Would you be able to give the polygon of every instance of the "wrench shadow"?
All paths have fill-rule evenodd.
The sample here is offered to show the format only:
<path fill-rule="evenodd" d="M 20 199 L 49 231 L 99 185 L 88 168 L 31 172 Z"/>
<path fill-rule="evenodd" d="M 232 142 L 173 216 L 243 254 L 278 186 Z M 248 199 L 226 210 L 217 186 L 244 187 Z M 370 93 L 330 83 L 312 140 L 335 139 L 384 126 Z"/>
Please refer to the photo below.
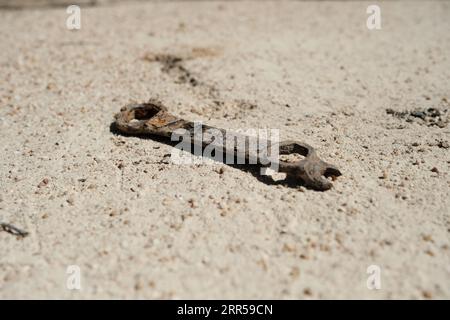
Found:
<path fill-rule="evenodd" d="M 273 185 L 286 187 L 290 188 L 297 189 L 303 186 L 309 189 L 301 180 L 288 177 L 284 179 L 280 180 L 274 180 L 271 176 L 267 175 L 261 175 L 260 170 L 262 167 L 261 165 L 249 164 L 226 163 L 224 159 L 226 157 L 222 157 L 223 161 L 219 161 L 215 158 L 204 154 L 205 147 L 202 147 L 202 154 L 204 158 L 213 160 L 215 162 L 225 164 L 230 167 L 241 170 L 241 171 L 252 174 L 257 180 L 268 185 Z M 110 132 L 116 135 L 127 137 L 137 137 L 146 140 L 150 140 L 164 144 L 173 147 L 180 143 L 179 141 L 171 141 L 170 139 L 156 135 L 148 134 L 128 134 L 121 131 L 117 128 L 115 122 L 110 123 Z M 194 156 L 194 144 L 192 144 L 190 149 L 190 153 Z M 233 162 L 237 162 L 235 157 Z"/>

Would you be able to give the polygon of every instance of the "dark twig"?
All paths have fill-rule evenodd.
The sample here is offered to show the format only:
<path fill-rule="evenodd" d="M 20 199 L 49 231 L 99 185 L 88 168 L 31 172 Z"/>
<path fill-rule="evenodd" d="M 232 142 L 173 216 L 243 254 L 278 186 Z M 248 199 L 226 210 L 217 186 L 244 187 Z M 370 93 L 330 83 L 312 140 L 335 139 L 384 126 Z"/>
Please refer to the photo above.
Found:
<path fill-rule="evenodd" d="M 10 224 L 0 222 L 0 231 L 4 231 L 16 236 L 21 237 L 26 237 L 29 233 L 26 231 L 24 231 Z"/>

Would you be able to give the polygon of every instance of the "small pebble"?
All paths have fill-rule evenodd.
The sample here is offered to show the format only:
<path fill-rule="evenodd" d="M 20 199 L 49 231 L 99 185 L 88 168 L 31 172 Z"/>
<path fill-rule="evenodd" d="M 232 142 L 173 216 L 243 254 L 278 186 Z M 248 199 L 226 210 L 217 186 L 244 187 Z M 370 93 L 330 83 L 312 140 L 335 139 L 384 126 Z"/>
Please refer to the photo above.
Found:
<path fill-rule="evenodd" d="M 290 276 L 295 279 L 299 277 L 300 275 L 300 270 L 299 268 L 295 266 L 295 267 L 292 268 L 290 272 Z"/>
<path fill-rule="evenodd" d="M 71 205 L 74 205 L 75 201 L 73 197 L 70 197 L 66 200 L 67 202 L 68 203 Z"/>
<path fill-rule="evenodd" d="M 421 119 L 425 119 L 426 115 L 425 112 L 419 111 L 414 111 L 410 113 L 411 116 L 416 117 Z"/>
<path fill-rule="evenodd" d="M 438 147 L 441 148 L 448 149 L 450 146 L 450 144 L 446 141 L 439 141 L 438 143 Z"/>
<path fill-rule="evenodd" d="M 309 288 L 305 288 L 303 292 L 305 294 L 303 295 L 309 296 L 313 295 L 312 294 L 311 290 Z"/>
<path fill-rule="evenodd" d="M 379 177 L 379 179 L 387 179 L 388 178 L 388 174 L 386 170 L 385 169 Z"/>
<path fill-rule="evenodd" d="M 195 200 L 193 199 L 189 199 L 188 202 L 191 208 L 197 208 L 198 206 Z"/>
<path fill-rule="evenodd" d="M 41 188 L 47 185 L 48 185 L 49 181 L 49 180 L 48 178 L 44 178 L 38 185 L 38 188 Z"/>
<path fill-rule="evenodd" d="M 441 120 L 436 123 L 439 128 L 445 128 L 447 125 L 447 123 Z"/>

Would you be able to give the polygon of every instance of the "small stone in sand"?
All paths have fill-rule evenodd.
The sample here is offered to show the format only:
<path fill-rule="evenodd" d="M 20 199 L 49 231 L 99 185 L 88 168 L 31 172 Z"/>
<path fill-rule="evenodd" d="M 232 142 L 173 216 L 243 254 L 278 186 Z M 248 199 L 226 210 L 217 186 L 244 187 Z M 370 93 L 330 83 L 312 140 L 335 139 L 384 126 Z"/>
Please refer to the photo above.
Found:
<path fill-rule="evenodd" d="M 438 142 L 438 147 L 441 148 L 448 149 L 450 146 L 450 144 L 446 141 L 442 141 L 442 140 Z"/>
<path fill-rule="evenodd" d="M 38 188 L 41 188 L 47 185 L 48 185 L 49 181 L 49 180 L 48 178 L 44 178 L 38 185 Z"/>
<path fill-rule="evenodd" d="M 68 204 L 73 205 L 74 205 L 75 201 L 73 197 L 70 197 L 66 200 Z"/>

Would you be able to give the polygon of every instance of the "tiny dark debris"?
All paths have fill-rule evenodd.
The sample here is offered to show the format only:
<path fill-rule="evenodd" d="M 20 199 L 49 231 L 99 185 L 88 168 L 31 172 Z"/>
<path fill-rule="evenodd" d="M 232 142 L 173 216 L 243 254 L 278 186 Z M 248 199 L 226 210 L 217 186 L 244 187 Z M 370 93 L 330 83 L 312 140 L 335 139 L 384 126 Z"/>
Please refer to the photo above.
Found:
<path fill-rule="evenodd" d="M 48 186 L 49 180 L 48 178 L 44 178 L 38 185 L 38 188 L 42 188 L 46 186 L 47 184 Z"/>
<path fill-rule="evenodd" d="M 447 141 L 442 140 L 438 142 L 437 146 L 440 148 L 448 149 L 450 146 L 449 142 Z"/>
<path fill-rule="evenodd" d="M 154 55 L 150 54 L 143 57 L 144 60 L 151 62 L 158 62 L 162 65 L 161 70 L 165 73 L 173 75 L 177 80 L 178 83 L 185 83 L 190 85 L 194 87 L 198 85 L 199 81 L 192 75 L 190 71 L 185 68 L 182 64 L 185 61 L 182 57 L 170 54 L 158 54 Z"/>
<path fill-rule="evenodd" d="M 15 235 L 19 237 L 24 237 L 28 235 L 29 233 L 18 228 L 8 223 L 1 223 L 0 221 L 0 231 L 4 231 L 13 235 Z"/>
<path fill-rule="evenodd" d="M 438 168 L 434 167 L 431 169 L 431 172 L 438 173 L 439 173 L 439 172 Z"/>
<path fill-rule="evenodd" d="M 396 111 L 390 108 L 386 109 L 386 113 L 400 119 L 403 119 L 407 122 L 413 122 L 415 118 L 422 120 L 421 124 L 427 125 L 428 127 L 437 126 L 441 128 L 445 128 L 449 121 L 449 116 L 448 109 L 428 108 L 410 110 L 402 111 Z"/>

